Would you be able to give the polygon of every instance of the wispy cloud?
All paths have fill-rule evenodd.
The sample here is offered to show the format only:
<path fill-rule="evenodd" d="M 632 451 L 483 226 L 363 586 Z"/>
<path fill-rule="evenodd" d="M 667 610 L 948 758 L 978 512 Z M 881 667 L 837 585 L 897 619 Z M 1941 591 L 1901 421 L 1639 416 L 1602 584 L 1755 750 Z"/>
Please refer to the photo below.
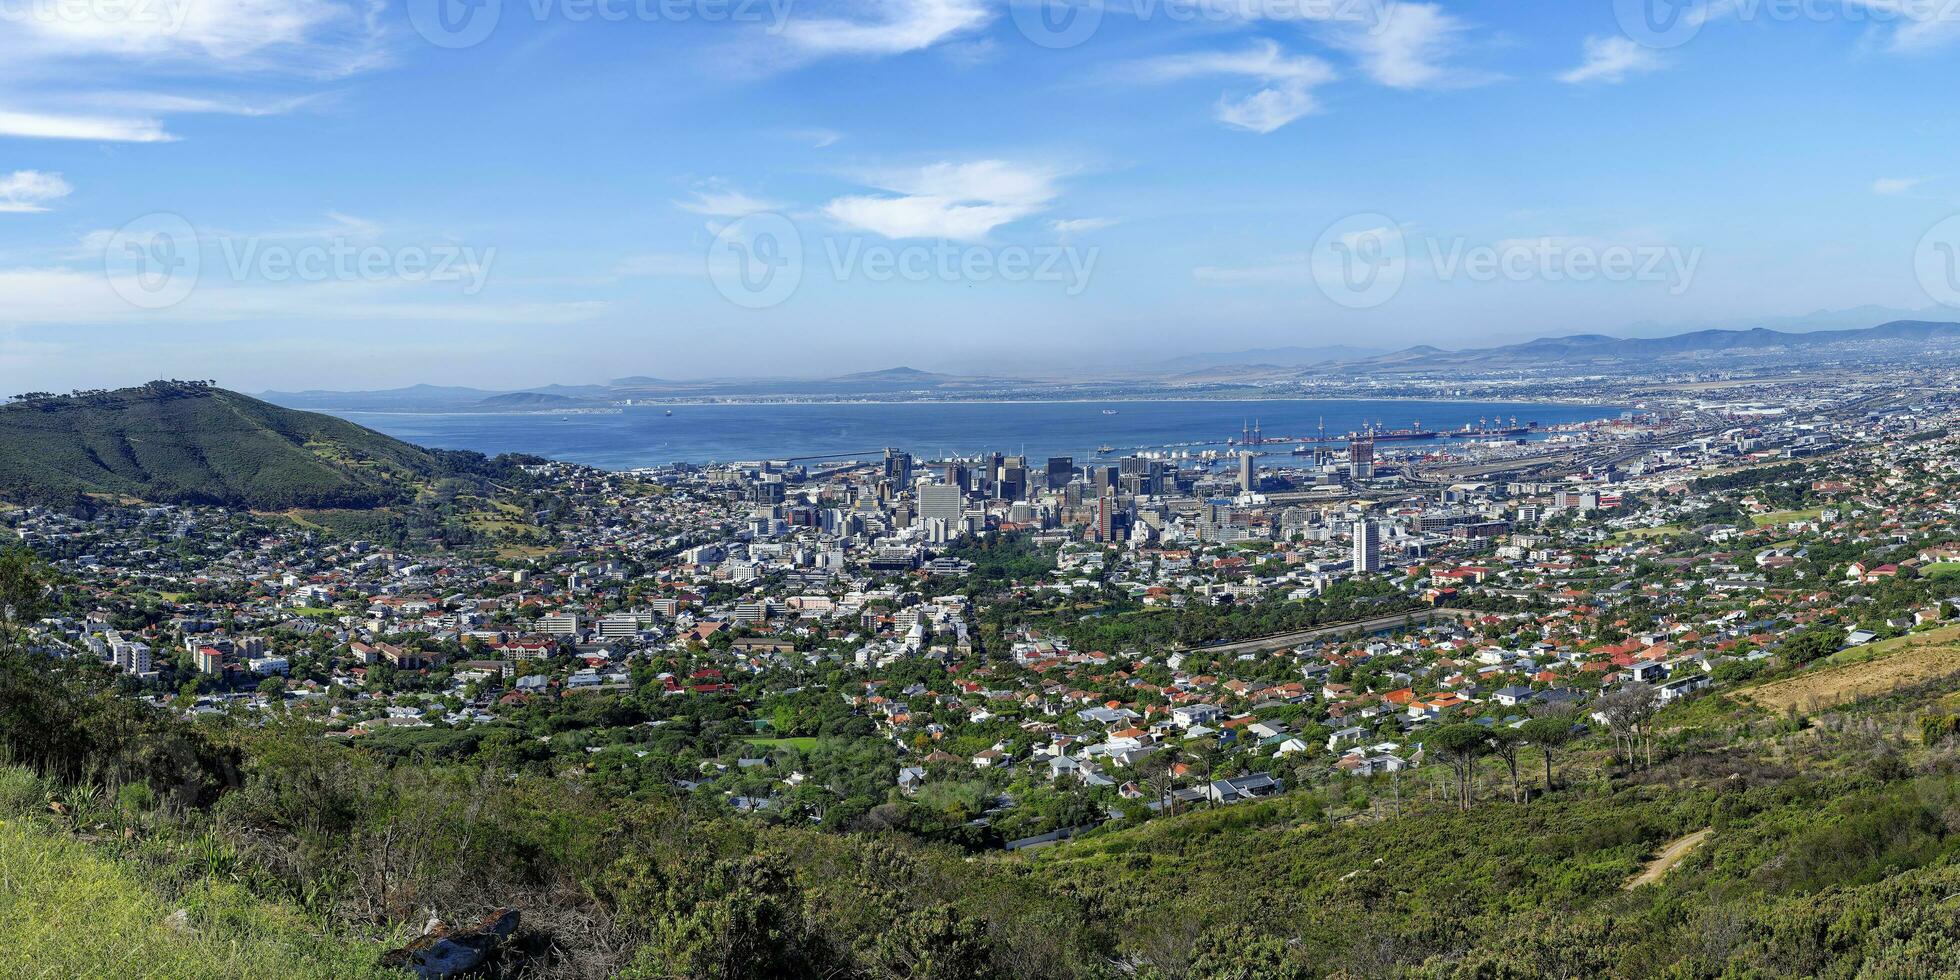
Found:
<path fill-rule="evenodd" d="M 1892 196 L 1909 193 L 1925 182 L 1925 178 L 1917 177 L 1888 177 L 1875 179 L 1870 188 L 1873 194 Z"/>
<path fill-rule="evenodd" d="M 789 135 L 792 139 L 807 143 L 812 149 L 823 149 L 835 144 L 844 138 L 844 134 L 835 130 L 819 127 L 791 131 Z"/>
<path fill-rule="evenodd" d="M 835 198 L 823 206 L 823 213 L 840 224 L 890 238 L 932 238 L 970 241 L 982 239 L 997 227 L 1041 213 L 1059 193 L 1057 183 L 1062 173 L 1055 169 L 996 160 L 985 160 L 962 163 L 940 162 L 913 170 L 884 172 L 866 177 L 864 182 L 900 196 L 859 195 Z"/>
<path fill-rule="evenodd" d="M 1947 46 L 1960 38 L 1960 10 L 1950 3 L 1928 0 L 1846 0 L 1847 6 L 1868 12 L 1870 19 L 1896 23 L 1889 40 L 1889 49 L 1903 53 L 1922 53 Z"/>
<path fill-rule="evenodd" d="M 1080 234 L 1105 229 L 1118 224 L 1117 219 L 1098 217 L 1054 220 L 1050 224 L 1051 229 L 1061 235 Z"/>
<path fill-rule="evenodd" d="M 1460 50 L 1471 25 L 1433 3 L 1389 3 L 1372 23 L 1345 28 L 1335 36 L 1336 43 L 1353 54 L 1365 73 L 1379 84 L 1398 89 L 1424 89 L 1465 87 L 1498 80 L 1499 76 L 1460 68 L 1448 63 Z"/>
<path fill-rule="evenodd" d="M 1239 51 L 1196 52 L 1153 59 L 1138 66 L 1147 79 L 1166 81 L 1209 75 L 1228 75 L 1254 78 L 1266 86 L 1244 97 L 1222 96 L 1213 115 L 1226 125 L 1259 133 L 1269 133 L 1319 108 L 1311 90 L 1336 78 L 1334 70 L 1319 58 L 1287 55 L 1276 42 L 1262 39 Z"/>
<path fill-rule="evenodd" d="M 1655 51 L 1623 36 L 1588 37 L 1584 42 L 1584 61 L 1578 66 L 1559 75 L 1559 80 L 1569 84 L 1596 82 L 1615 84 L 1625 80 L 1629 74 L 1656 70 L 1662 66 L 1662 61 Z"/>
<path fill-rule="evenodd" d="M 716 186 L 694 191 L 690 199 L 673 201 L 676 207 L 692 213 L 718 217 L 738 217 L 764 211 L 780 210 L 780 205 L 754 197 L 742 192 Z"/>
<path fill-rule="evenodd" d="M 240 77 L 318 80 L 341 77 L 385 63 L 388 53 L 381 21 L 384 0 L 148 0 L 138 3 L 22 3 L 0 22 L 0 65 L 8 74 L 5 104 L 0 105 L 0 136 L 104 142 L 166 142 L 174 139 L 164 120 L 180 113 L 264 116 L 290 112 L 312 99 L 309 95 L 269 98 L 145 91 L 143 86 L 220 88 Z M 88 80 L 117 78 L 128 90 L 88 90 Z"/>
<path fill-rule="evenodd" d="M 165 131 L 161 122 L 155 119 L 15 111 L 0 108 L 0 135 L 21 138 L 150 143 L 171 141 L 175 138 Z"/>
<path fill-rule="evenodd" d="M 850 16 L 832 17 L 798 16 L 784 25 L 779 36 L 802 54 L 817 57 L 839 55 L 894 55 L 925 49 L 947 39 L 974 31 L 992 21 L 995 12 L 983 0 L 857 0 L 850 4 Z"/>
<path fill-rule="evenodd" d="M 38 213 L 48 210 L 47 204 L 70 195 L 74 189 L 59 174 L 30 170 L 23 170 L 0 175 L 0 213 Z"/>
<path fill-rule="evenodd" d="M 377 0 L 155 0 L 138 4 L 25 4 L 26 15 L 7 19 L 12 40 L 0 42 L 0 54 L 22 61 L 106 58 L 230 70 L 259 70 L 343 74 L 373 65 L 381 56 Z"/>

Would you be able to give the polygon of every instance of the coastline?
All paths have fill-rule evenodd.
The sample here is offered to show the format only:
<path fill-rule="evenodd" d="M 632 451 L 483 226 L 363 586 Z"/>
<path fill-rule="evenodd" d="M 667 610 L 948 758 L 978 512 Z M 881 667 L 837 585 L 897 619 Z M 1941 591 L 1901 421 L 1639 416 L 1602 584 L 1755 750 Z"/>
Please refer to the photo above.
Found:
<path fill-rule="evenodd" d="M 1618 400 L 1593 401 L 1529 396 L 1481 398 L 1408 396 L 1330 396 L 1239 397 L 1235 398 L 1151 397 L 1068 398 L 864 399 L 734 399 L 649 401 L 629 405 L 587 406 L 551 410 L 499 411 L 484 410 L 309 408 L 299 409 L 336 415 L 370 415 L 452 417 L 546 417 L 556 415 L 616 415 L 636 408 L 814 406 L 873 406 L 878 407 L 948 405 L 1141 404 L 1186 403 L 1400 402 L 1445 405 L 1532 405 L 1581 408 L 1616 408 L 1629 411 L 1634 409 Z"/>

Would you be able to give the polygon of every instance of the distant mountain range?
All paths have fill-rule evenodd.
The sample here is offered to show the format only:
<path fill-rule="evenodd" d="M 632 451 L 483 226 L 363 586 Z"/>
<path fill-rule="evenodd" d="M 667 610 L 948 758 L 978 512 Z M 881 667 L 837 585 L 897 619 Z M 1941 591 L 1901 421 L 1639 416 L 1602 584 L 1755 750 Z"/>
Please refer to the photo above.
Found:
<path fill-rule="evenodd" d="M 1424 346 L 1345 364 L 1342 369 L 1363 373 L 1382 373 L 1515 368 L 1645 366 L 1667 360 L 1747 353 L 1787 352 L 1794 356 L 1830 348 L 1860 345 L 1907 349 L 1941 341 L 1960 340 L 1960 323 L 1901 319 L 1869 328 L 1790 332 L 1758 328 L 1742 330 L 1703 330 L 1659 338 L 1620 338 L 1591 334 L 1545 338 L 1503 347 L 1450 351 Z"/>
<path fill-rule="evenodd" d="M 1786 359 L 1797 363 L 1834 349 L 1906 355 L 1937 351 L 1948 343 L 1960 343 L 1960 323 L 1907 319 L 1865 328 L 1787 331 L 1764 328 L 1700 330 L 1660 337 L 1617 337 L 1595 334 L 1548 337 L 1512 345 L 1456 350 L 1420 345 L 1392 352 L 1352 346 L 1282 347 L 1179 356 L 1120 372 L 1048 379 L 955 375 L 902 367 L 823 378 L 729 378 L 678 380 L 644 376 L 619 377 L 603 385 L 553 385 L 513 392 L 429 385 L 364 392 L 323 391 L 265 392 L 261 398 L 285 407 L 329 412 L 391 412 L 544 411 L 645 401 L 703 399 L 930 399 L 1040 397 L 1066 391 L 1071 397 L 1131 397 L 1155 385 L 1167 390 L 1273 386 L 1306 378 L 1456 372 L 1575 369 L 1587 372 L 1640 371 L 1665 363 L 1717 364 Z"/>

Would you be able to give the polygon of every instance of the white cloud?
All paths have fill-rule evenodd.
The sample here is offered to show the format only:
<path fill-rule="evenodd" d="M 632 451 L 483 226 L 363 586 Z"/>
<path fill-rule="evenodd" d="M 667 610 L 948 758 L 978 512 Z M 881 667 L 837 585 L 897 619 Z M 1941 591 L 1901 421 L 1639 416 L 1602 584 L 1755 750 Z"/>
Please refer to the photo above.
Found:
<path fill-rule="evenodd" d="M 0 136 L 27 138 L 149 143 L 175 140 L 156 119 L 126 118 L 13 111 L 0 109 Z"/>
<path fill-rule="evenodd" d="M 1051 221 L 1050 228 L 1057 233 L 1064 235 L 1083 233 L 1106 229 L 1119 223 L 1116 219 L 1097 217 L 1066 219 Z"/>
<path fill-rule="evenodd" d="M 1629 74 L 1657 70 L 1663 63 L 1655 51 L 1624 36 L 1588 37 L 1584 42 L 1584 61 L 1578 66 L 1558 76 L 1559 80 L 1572 85 L 1596 81 L 1613 84 L 1623 81 Z"/>
<path fill-rule="evenodd" d="M 838 142 L 844 138 L 844 134 L 835 130 L 820 127 L 791 131 L 790 137 L 801 142 L 806 142 L 814 149 L 826 148 Z"/>
<path fill-rule="evenodd" d="M 107 109 L 118 113 L 153 114 L 202 114 L 262 117 L 286 114 L 315 101 L 315 96 L 302 96 L 266 101 L 247 101 L 234 99 L 132 91 L 111 91 L 80 94 L 74 97 L 74 104 L 92 109 Z"/>
<path fill-rule="evenodd" d="M 189 80 L 229 79 L 246 74 L 337 78 L 384 62 L 383 0 L 141 0 L 137 2 L 17 3 L 0 12 L 0 66 L 7 74 L 6 105 L 0 105 L 0 136 L 109 142 L 164 142 L 173 140 L 162 118 L 187 113 L 263 116 L 288 112 L 311 99 L 307 96 L 271 99 L 182 95 L 143 91 L 89 91 L 82 86 L 91 80 L 111 78 L 143 84 L 160 79 L 175 87 Z"/>
<path fill-rule="evenodd" d="M 58 174 L 29 170 L 23 170 L 0 175 L 0 213 L 36 213 L 46 211 L 48 203 L 70 195 L 74 189 Z"/>
<path fill-rule="evenodd" d="M 1154 80 L 1164 81 L 1216 74 L 1250 77 L 1266 83 L 1266 87 L 1244 97 L 1223 96 L 1215 109 L 1215 118 L 1229 126 L 1266 134 L 1318 109 L 1311 90 L 1336 78 L 1332 68 L 1316 57 L 1287 55 L 1275 41 L 1261 40 L 1238 52 L 1200 52 L 1160 58 L 1141 64 L 1142 73 Z"/>
<path fill-rule="evenodd" d="M 1459 50 L 1469 24 L 1432 3 L 1391 3 L 1384 7 L 1379 18 L 1371 24 L 1349 28 L 1337 36 L 1337 43 L 1353 53 L 1366 74 L 1381 85 L 1402 89 L 1462 87 L 1495 80 L 1495 76 L 1461 70 L 1444 63 Z"/>
<path fill-rule="evenodd" d="M 178 61 L 222 68 L 263 68 L 340 73 L 370 64 L 377 56 L 377 7 L 368 0 L 152 0 L 130 4 L 65 5 L 35 4 L 28 15 L 8 19 L 17 44 L 0 44 L 0 49 L 13 58 L 39 60 L 103 57 L 150 61 Z"/>
<path fill-rule="evenodd" d="M 780 36 L 807 55 L 893 55 L 924 49 L 948 38 L 976 30 L 993 20 L 994 12 L 981 0 L 856 0 L 852 5 L 860 17 L 796 17 L 784 25 Z"/>
<path fill-rule="evenodd" d="M 1059 193 L 1056 183 L 1061 173 L 1051 169 L 1025 166 L 996 159 L 961 163 L 942 162 L 907 171 L 888 172 L 866 178 L 865 183 L 897 193 L 898 197 L 861 195 L 841 197 L 826 203 L 822 212 L 841 224 L 890 238 L 935 238 L 971 241 L 984 238 L 992 229 L 1042 212 Z"/>
<path fill-rule="evenodd" d="M 720 217 L 740 217 L 758 212 L 780 210 L 780 205 L 753 197 L 739 191 L 715 188 L 694 191 L 691 199 L 672 202 L 676 207 L 692 213 Z"/>
<path fill-rule="evenodd" d="M 1871 191 L 1876 194 L 1883 195 L 1898 195 L 1908 193 L 1925 182 L 1925 178 L 1913 177 L 1907 178 L 1878 178 L 1871 184 Z"/>
<path fill-rule="evenodd" d="M 1944 46 L 1960 39 L 1960 9 L 1942 0 L 1847 0 L 1847 5 L 1869 11 L 1869 20 L 1896 23 L 1889 43 L 1892 51 L 1904 53 L 1920 53 Z"/>

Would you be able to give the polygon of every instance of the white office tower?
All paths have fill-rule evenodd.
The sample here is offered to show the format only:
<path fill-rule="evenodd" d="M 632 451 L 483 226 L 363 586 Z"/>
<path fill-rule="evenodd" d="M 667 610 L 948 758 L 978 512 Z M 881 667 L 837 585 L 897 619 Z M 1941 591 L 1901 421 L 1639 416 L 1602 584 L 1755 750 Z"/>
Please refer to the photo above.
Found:
<path fill-rule="evenodd" d="M 919 516 L 921 520 L 929 522 L 935 520 L 943 521 L 950 530 L 959 528 L 965 505 L 964 495 L 959 487 L 945 484 L 925 484 L 918 487 Z"/>
<path fill-rule="evenodd" d="M 1379 527 L 1374 521 L 1363 519 L 1356 521 L 1353 526 L 1353 548 L 1352 571 L 1356 574 L 1366 574 L 1380 571 L 1381 564 Z"/>

